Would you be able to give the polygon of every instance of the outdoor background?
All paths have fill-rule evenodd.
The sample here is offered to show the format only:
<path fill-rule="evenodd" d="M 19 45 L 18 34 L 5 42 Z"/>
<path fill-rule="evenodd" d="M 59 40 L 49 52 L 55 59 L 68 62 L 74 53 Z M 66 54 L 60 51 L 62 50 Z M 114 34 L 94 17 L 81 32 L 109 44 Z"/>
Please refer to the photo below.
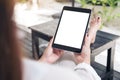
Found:
<path fill-rule="evenodd" d="M 24 54 L 25 56 L 30 58 L 32 57 L 31 48 L 31 31 L 28 27 L 35 25 L 40 24 L 53 20 L 53 19 L 52 15 L 60 13 L 64 5 L 65 6 L 71 6 L 71 0 L 38 0 L 38 3 L 37 0 L 33 0 L 33 3 L 31 2 L 32 0 L 21 0 L 21 1 L 16 3 L 15 10 L 15 21 L 17 22 L 19 31 L 20 38 L 23 38 L 24 36 L 24 41 L 22 41 L 26 44 L 24 45 L 25 51 L 26 53 Z M 101 16 L 102 20 L 102 24 L 100 28 L 100 30 L 115 34 L 120 36 L 120 2 L 116 0 L 109 0 L 112 2 L 107 2 L 107 0 L 76 0 L 75 5 L 77 7 L 81 7 L 93 9 L 93 15 L 96 14 L 100 16 Z M 120 63 L 120 39 L 118 39 L 116 44 L 115 55 L 115 62 L 114 69 L 120 72 L 120 67 L 119 69 Z M 100 63 L 101 64 L 106 65 L 106 51 L 104 51 L 104 52 L 96 57 L 96 61 Z"/>

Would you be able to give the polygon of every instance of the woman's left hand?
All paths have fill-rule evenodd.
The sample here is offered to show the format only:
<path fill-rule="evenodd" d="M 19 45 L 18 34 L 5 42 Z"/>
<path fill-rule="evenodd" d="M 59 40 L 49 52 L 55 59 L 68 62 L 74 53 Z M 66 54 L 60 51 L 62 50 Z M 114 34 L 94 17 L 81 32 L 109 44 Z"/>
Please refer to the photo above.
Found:
<path fill-rule="evenodd" d="M 64 51 L 59 49 L 52 48 L 52 45 L 53 39 L 51 39 L 50 42 L 44 52 L 42 56 L 39 60 L 41 62 L 43 62 L 50 63 L 50 64 L 54 63 L 63 55 Z"/>

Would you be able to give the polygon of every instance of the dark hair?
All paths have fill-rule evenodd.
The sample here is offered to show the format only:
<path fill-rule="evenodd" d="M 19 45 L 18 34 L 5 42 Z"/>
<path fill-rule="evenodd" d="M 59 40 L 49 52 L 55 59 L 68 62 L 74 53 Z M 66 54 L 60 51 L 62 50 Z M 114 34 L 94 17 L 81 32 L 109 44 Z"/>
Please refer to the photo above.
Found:
<path fill-rule="evenodd" d="M 21 53 L 20 50 L 17 37 L 16 32 L 16 26 L 13 20 L 12 21 L 13 16 L 14 8 L 15 1 L 13 0 L 0 0 L 0 80 L 22 80 L 21 66 L 20 53 Z"/>

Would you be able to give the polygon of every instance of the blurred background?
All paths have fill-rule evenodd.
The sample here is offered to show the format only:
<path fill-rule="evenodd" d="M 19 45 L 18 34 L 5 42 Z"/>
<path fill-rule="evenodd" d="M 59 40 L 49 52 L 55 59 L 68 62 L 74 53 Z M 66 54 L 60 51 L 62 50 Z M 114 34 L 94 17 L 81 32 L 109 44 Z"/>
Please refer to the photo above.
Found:
<path fill-rule="evenodd" d="M 23 48 L 25 52 L 25 54 L 24 55 L 29 58 L 32 58 L 32 51 L 31 34 L 31 30 L 29 28 L 30 26 L 34 26 L 34 25 L 46 23 L 46 22 L 54 20 L 56 18 L 53 16 L 59 16 L 64 5 L 65 6 L 72 6 L 72 0 L 20 0 L 16 3 L 15 10 L 15 20 L 17 23 L 19 31 L 19 34 L 20 38 L 24 38 L 21 40 L 24 46 Z M 102 24 L 100 28 L 100 30 L 110 33 L 115 34 L 120 36 L 120 0 L 75 0 L 74 6 L 77 7 L 89 8 L 93 10 L 92 15 L 97 15 L 101 16 L 102 20 Z M 120 67 L 119 69 L 120 63 L 120 39 L 118 39 L 116 43 L 115 52 L 115 56 L 114 69 L 119 72 L 120 72 Z M 103 65 L 106 65 L 106 61 L 107 55 L 105 53 L 108 51 L 104 51 L 99 55 L 97 56 L 95 60 L 99 63 Z M 40 40 L 40 43 L 47 43 L 46 41 Z M 40 50 L 41 52 L 44 50 Z"/>

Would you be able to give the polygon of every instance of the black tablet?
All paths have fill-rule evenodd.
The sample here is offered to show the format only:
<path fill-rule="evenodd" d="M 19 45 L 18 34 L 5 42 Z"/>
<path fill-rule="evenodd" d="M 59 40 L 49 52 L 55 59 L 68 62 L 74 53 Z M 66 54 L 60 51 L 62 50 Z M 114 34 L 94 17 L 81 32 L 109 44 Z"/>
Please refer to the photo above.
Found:
<path fill-rule="evenodd" d="M 81 51 L 85 36 L 89 22 L 90 17 L 91 13 L 91 10 L 89 9 L 80 8 L 72 7 L 68 7 L 67 6 L 63 7 L 63 8 L 60 19 L 58 23 L 57 29 L 55 34 L 54 37 L 52 47 L 55 48 L 66 50 L 78 53 L 82 52 Z"/>

